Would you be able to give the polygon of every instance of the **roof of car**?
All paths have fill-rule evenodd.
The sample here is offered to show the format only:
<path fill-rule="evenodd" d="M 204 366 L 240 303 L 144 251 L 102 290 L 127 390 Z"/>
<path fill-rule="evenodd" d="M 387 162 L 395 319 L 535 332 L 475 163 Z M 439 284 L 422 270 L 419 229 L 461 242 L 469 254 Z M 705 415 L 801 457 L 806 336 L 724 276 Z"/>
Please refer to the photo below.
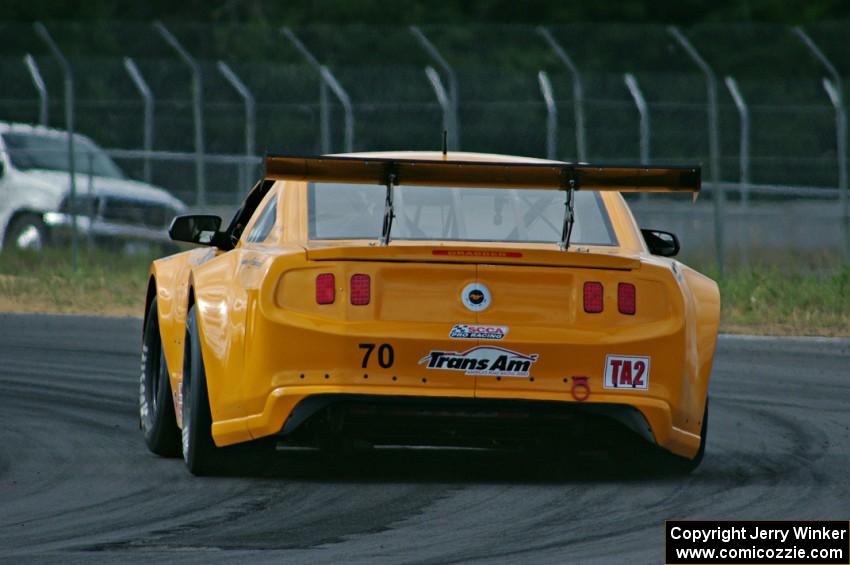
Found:
<path fill-rule="evenodd" d="M 51 137 L 67 137 L 67 132 L 64 130 L 52 128 L 40 125 L 21 123 L 13 123 L 0 121 L 0 133 L 14 132 L 18 132 Z M 82 134 L 75 132 L 75 136 L 82 136 Z"/>

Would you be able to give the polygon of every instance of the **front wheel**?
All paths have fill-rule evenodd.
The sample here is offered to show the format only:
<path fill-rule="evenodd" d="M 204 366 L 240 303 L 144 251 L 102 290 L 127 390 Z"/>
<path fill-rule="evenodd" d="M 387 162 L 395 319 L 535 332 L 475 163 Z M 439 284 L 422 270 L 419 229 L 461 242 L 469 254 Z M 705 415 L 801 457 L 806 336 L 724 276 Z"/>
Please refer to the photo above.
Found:
<path fill-rule="evenodd" d="M 211 433 L 212 423 L 204 365 L 201 350 L 196 311 L 194 305 L 190 308 L 187 319 L 185 342 L 184 365 L 182 392 L 182 445 L 184 461 L 189 471 L 195 475 L 206 475 L 215 474 L 221 471 L 224 463 L 222 449 L 215 446 Z"/>
<path fill-rule="evenodd" d="M 46 246 L 48 237 L 47 229 L 41 218 L 37 214 L 27 214 L 19 215 L 12 220 L 9 225 L 5 237 L 5 248 L 12 249 L 31 251 L 40 251 Z"/>

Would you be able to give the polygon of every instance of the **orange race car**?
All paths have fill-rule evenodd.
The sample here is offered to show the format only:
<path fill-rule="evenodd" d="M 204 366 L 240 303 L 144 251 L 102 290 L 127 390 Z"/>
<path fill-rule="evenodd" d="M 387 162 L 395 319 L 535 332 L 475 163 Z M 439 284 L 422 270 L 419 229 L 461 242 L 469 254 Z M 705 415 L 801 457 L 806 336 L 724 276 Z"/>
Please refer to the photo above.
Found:
<path fill-rule="evenodd" d="M 680 247 L 672 233 L 639 229 L 619 191 L 699 192 L 699 167 L 608 167 L 485 154 L 393 152 L 305 158 L 268 156 L 265 172 L 225 230 L 217 216 L 179 216 L 170 225 L 171 238 L 204 246 L 152 262 L 146 300 L 140 390 L 140 421 L 149 448 L 156 454 L 182 456 L 192 474 L 215 473 L 228 451 L 222 447 L 272 437 L 283 446 L 338 445 L 346 438 L 373 445 L 518 446 L 638 437 L 661 447 L 671 468 L 688 472 L 699 464 L 705 450 L 709 381 L 719 320 L 719 293 L 715 282 L 671 258 Z"/>

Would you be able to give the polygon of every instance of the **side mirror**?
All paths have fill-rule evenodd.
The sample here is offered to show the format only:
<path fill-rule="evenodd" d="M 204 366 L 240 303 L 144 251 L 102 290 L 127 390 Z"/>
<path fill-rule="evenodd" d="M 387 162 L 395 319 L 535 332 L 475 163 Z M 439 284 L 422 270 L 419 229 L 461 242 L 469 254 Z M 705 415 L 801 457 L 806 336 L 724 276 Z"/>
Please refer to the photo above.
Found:
<path fill-rule="evenodd" d="M 680 250 L 680 244 L 678 238 L 672 233 L 664 231 L 651 229 L 641 229 L 641 232 L 649 249 L 652 254 L 667 257 L 672 257 L 677 255 Z"/>
<path fill-rule="evenodd" d="M 178 216 L 173 219 L 168 231 L 170 238 L 175 241 L 179 241 L 211 246 L 217 246 L 218 242 L 220 238 L 219 231 L 222 221 L 220 217 L 213 215 L 184 215 Z"/>

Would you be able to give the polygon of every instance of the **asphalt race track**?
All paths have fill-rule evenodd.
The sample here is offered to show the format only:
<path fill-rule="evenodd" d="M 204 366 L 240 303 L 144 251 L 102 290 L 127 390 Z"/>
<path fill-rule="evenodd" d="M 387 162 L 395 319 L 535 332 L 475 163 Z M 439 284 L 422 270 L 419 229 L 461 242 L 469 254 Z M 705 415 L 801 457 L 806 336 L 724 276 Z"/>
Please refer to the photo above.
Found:
<path fill-rule="evenodd" d="M 137 422 L 139 320 L 0 314 L 0 562 L 113 562 L 438 563 L 566 563 L 570 562 L 657 563 L 662 561 L 664 519 L 850 519 L 850 341 L 722 337 L 715 362 L 708 450 L 702 468 L 687 478 L 639 475 L 626 465 L 617 468 L 586 455 L 557 461 L 491 453 L 398 451 L 366 453 L 334 469 L 314 454 L 273 454 L 244 473 L 214 478 L 193 478 L 178 459 L 159 459 L 146 450 Z"/>

